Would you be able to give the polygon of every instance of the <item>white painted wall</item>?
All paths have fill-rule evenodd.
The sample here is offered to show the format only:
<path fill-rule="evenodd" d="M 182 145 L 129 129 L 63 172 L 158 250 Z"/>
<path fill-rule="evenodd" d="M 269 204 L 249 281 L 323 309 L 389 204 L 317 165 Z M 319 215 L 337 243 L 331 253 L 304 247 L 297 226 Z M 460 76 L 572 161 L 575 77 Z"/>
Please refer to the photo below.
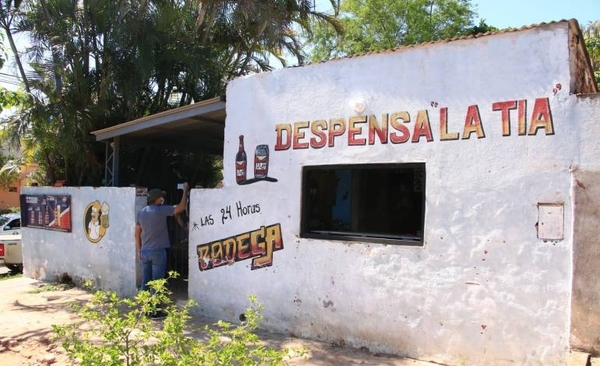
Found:
<path fill-rule="evenodd" d="M 235 320 L 248 304 L 247 297 L 254 293 L 265 307 L 265 326 L 274 330 L 386 352 L 439 361 L 483 365 L 561 365 L 568 350 L 572 236 L 571 169 L 579 165 L 598 169 L 598 126 L 590 116 L 599 112 L 598 101 L 580 101 L 569 93 L 568 23 L 561 23 L 493 36 L 427 45 L 260 74 L 233 80 L 228 87 L 224 162 L 225 188 L 217 190 L 193 190 L 190 232 L 190 297 L 199 301 L 203 315 Z M 301 169 L 303 165 L 424 162 L 427 168 L 424 247 L 300 239 Z M 434 141 L 347 146 L 347 132 L 332 148 L 274 151 L 276 124 L 354 117 L 353 102 L 365 101 L 367 115 L 408 111 L 412 121 L 406 125 L 412 132 L 419 109 L 428 111 Z M 281 224 L 284 249 L 273 252 L 273 266 L 251 270 L 251 259 L 201 272 L 195 247 L 277 223 Z M 549 98 L 554 134 L 542 128 L 534 135 L 517 135 L 517 110 L 511 111 L 511 136 L 502 136 L 501 112 L 491 110 L 494 102 L 526 100 L 529 123 L 536 99 Z M 243 135 L 250 168 L 255 146 L 268 143 L 270 150 L 269 175 L 279 181 L 236 186 L 234 164 L 239 135 Z M 564 202 L 564 240 L 544 241 L 537 238 L 538 202 Z M 473 105 L 478 105 L 485 137 L 463 139 L 466 110 Z M 440 141 L 439 111 L 447 106 L 449 131 L 461 134 L 458 140 Z M 260 205 L 260 212 L 238 217 L 235 204 Z M 223 221 L 221 209 L 231 206 L 232 218 Z"/>
<path fill-rule="evenodd" d="M 54 187 L 24 187 L 21 194 L 32 195 L 46 194 L 51 195 L 71 195 L 71 208 L 72 232 L 63 232 L 27 227 L 22 229 L 24 276 L 47 281 L 54 281 L 65 272 L 75 280 L 93 280 L 96 286 L 102 289 L 114 291 L 123 296 L 132 296 L 137 293 L 136 282 L 136 258 L 134 236 L 136 192 L 134 188 Z M 109 225 L 104 236 L 96 243 L 91 242 L 86 235 L 84 221 L 86 207 L 95 200 L 109 205 Z"/>

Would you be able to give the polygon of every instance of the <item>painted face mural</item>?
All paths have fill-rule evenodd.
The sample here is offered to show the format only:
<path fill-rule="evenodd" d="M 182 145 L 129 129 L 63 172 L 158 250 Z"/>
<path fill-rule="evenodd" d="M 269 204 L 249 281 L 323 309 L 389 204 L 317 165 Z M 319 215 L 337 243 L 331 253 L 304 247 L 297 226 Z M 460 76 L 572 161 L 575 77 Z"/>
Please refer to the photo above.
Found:
<path fill-rule="evenodd" d="M 95 243 L 99 242 L 104 236 L 109 226 L 109 205 L 104 201 L 101 205 L 99 201 L 94 201 L 87 205 L 84 214 L 84 229 L 87 238 L 90 242 Z"/>

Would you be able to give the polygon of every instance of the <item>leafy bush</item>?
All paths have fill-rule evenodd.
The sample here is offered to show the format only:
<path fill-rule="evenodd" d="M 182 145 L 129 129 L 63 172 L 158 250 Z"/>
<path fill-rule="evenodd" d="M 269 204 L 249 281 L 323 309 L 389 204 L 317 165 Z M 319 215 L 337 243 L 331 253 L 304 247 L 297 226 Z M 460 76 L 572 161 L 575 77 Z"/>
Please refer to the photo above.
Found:
<path fill-rule="evenodd" d="M 205 341 L 187 336 L 190 309 L 196 305 L 192 299 L 180 308 L 173 303 L 166 285 L 168 280 L 177 276 L 176 272 L 169 272 L 169 278 L 150 282 L 151 291 L 141 291 L 132 299 L 119 298 L 115 293 L 104 291 L 95 291 L 91 301 L 85 304 L 76 304 L 72 305 L 78 315 L 88 322 L 81 327 L 77 325 L 53 326 L 57 340 L 61 341 L 70 359 L 83 366 L 106 365 L 171 365 L 175 366 L 214 365 L 281 365 L 288 351 L 272 349 L 262 345 L 258 336 L 254 333 L 262 319 L 260 312 L 262 308 L 254 296 L 250 297 L 251 306 L 246 309 L 244 322 L 236 326 L 221 320 L 212 326 L 204 326 L 209 338 Z M 147 315 L 163 309 L 167 314 L 162 329 Z"/>

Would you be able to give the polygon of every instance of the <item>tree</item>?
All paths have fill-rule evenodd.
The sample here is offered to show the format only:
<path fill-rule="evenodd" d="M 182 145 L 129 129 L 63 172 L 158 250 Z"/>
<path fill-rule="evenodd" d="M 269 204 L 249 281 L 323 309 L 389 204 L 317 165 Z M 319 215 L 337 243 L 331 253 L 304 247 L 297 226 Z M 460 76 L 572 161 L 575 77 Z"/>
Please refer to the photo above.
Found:
<path fill-rule="evenodd" d="M 343 0 L 339 10 L 336 14 L 344 29 L 344 34 L 340 36 L 330 27 L 323 23 L 318 23 L 313 34 L 309 36 L 309 42 L 313 45 L 312 54 L 313 61 L 320 61 L 335 57 L 342 57 L 393 48 L 398 46 L 415 44 L 449 38 L 464 34 L 473 29 L 473 20 L 476 14 L 472 8 L 469 0 L 406 0 L 398 1 L 376 0 Z"/>
<path fill-rule="evenodd" d="M 29 102 L 6 125 L 17 143 L 25 137 L 36 143 L 39 162 L 51 182 L 65 178 L 70 185 L 99 185 L 102 179 L 104 147 L 93 140 L 90 132 L 207 98 L 224 94 L 226 80 L 242 75 L 271 69 L 269 54 L 284 60 L 284 52 L 293 56 L 302 64 L 305 56 L 295 29 L 306 29 L 314 17 L 338 26 L 335 19 L 314 11 L 308 0 L 250 0 L 241 2 L 230 0 L 181 0 L 177 1 L 151 0 L 138 1 L 132 0 L 30 0 L 26 1 L 3 1 L 0 10 L 0 25 L 9 38 L 21 31 L 31 36 L 31 47 L 25 52 L 31 72 L 22 71 L 21 76 L 30 96 Z M 21 53 L 12 48 L 17 63 L 22 61 Z M 149 154 L 149 147 L 141 150 L 130 150 L 137 154 Z M 134 183 L 147 185 L 138 177 Z M 171 103 L 175 94 L 178 98 L 177 103 Z M 129 162 L 140 160 L 132 157 Z"/>
<path fill-rule="evenodd" d="M 16 45 L 11 32 L 13 20 L 21 2 L 20 0 L 8 0 L 4 1 L 0 1 L 0 29 L 4 30 L 4 34 L 8 40 L 11 49 L 13 53 L 17 51 Z M 27 94 L 20 91 L 15 91 L 9 90 L 3 87 L 0 87 L 0 112 L 6 109 L 21 105 L 27 102 L 28 98 Z M 22 79 L 25 75 L 21 62 L 17 61 L 17 65 L 19 69 Z M 0 69 L 5 65 L 6 60 L 2 54 L 0 54 Z M 4 46 L 4 39 L 0 36 L 0 46 Z M 29 92 L 27 84 L 24 84 L 27 93 Z"/>
<path fill-rule="evenodd" d="M 488 25 L 485 21 L 484 19 L 481 19 L 479 23 L 462 31 L 460 35 L 469 36 L 473 36 L 479 34 L 498 31 L 499 29 L 493 26 Z"/>
<path fill-rule="evenodd" d="M 18 18 L 19 9 L 22 3 L 22 0 L 9 0 L 0 2 L 0 26 L 7 38 L 13 55 L 18 54 L 18 50 L 13 35 L 14 28 L 13 21 Z M 17 66 L 26 92 L 30 93 L 28 82 L 23 65 L 20 58 L 18 57 L 14 60 Z"/>
<path fill-rule="evenodd" d="M 21 166 L 18 164 L 18 160 L 16 160 L 13 156 L 9 155 L 8 156 L 0 155 L 0 166 L 3 166 L 0 169 L 0 189 L 4 190 L 8 190 L 12 184 L 18 180 Z"/>
<path fill-rule="evenodd" d="M 588 54 L 591 62 L 592 67 L 598 88 L 600 88 L 600 21 L 594 21 L 596 22 L 591 22 L 583 28 L 583 35 Z"/>

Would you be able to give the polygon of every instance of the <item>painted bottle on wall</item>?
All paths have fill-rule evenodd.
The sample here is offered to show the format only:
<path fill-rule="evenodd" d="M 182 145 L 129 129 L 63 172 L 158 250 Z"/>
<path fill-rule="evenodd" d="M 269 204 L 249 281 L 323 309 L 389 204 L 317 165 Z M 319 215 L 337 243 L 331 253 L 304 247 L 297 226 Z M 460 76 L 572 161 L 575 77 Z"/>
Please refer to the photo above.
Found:
<path fill-rule="evenodd" d="M 55 226 L 57 227 L 61 227 L 61 221 L 60 223 L 61 217 L 61 207 L 60 205 L 56 205 L 55 212 Z"/>
<path fill-rule="evenodd" d="M 240 134 L 239 139 L 239 149 L 236 155 L 235 172 L 236 170 L 236 183 L 240 184 L 246 181 L 247 165 L 247 158 L 246 153 L 244 147 L 244 136 Z"/>
<path fill-rule="evenodd" d="M 255 150 L 254 169 L 254 177 L 257 179 L 263 179 L 267 177 L 268 173 L 269 156 L 269 152 L 268 145 L 258 145 Z"/>

